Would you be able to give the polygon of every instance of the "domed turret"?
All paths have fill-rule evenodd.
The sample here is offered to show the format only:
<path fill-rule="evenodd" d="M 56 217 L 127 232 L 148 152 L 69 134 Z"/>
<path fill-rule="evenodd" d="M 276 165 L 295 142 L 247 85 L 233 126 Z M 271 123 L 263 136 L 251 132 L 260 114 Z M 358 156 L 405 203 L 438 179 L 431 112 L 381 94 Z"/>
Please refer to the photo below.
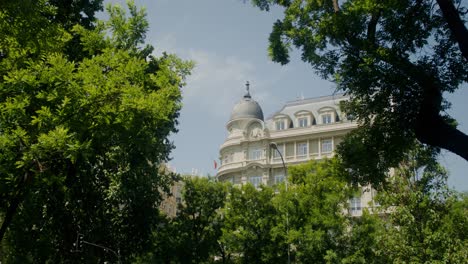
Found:
<path fill-rule="evenodd" d="M 252 99 L 249 90 L 249 82 L 246 83 L 247 92 L 243 97 L 234 107 L 231 113 L 230 120 L 231 121 L 237 119 L 252 118 L 259 119 L 263 121 L 264 120 L 263 113 L 263 112 L 260 106 L 256 101 Z"/>

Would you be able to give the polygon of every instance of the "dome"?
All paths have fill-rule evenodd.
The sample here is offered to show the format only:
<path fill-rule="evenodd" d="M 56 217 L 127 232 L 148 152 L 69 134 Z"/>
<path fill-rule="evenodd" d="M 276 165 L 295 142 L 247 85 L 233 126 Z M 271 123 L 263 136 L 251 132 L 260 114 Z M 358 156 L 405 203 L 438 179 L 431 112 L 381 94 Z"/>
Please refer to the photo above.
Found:
<path fill-rule="evenodd" d="M 263 112 L 260 106 L 256 101 L 252 99 L 249 92 L 247 92 L 247 93 L 234 107 L 231 113 L 230 120 L 238 119 L 243 118 L 252 118 L 259 119 L 263 121 Z"/>

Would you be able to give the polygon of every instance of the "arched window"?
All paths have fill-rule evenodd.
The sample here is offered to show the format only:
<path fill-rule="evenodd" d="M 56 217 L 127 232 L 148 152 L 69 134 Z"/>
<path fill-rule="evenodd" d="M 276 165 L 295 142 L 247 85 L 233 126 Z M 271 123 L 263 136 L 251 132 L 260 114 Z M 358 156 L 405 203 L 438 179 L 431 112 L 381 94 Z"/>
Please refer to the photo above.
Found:
<path fill-rule="evenodd" d="M 293 128 L 294 126 L 294 125 L 291 119 L 288 115 L 283 114 L 279 114 L 274 117 L 273 116 L 274 130 L 280 131 L 278 130 L 284 130 L 288 128 Z"/>
<path fill-rule="evenodd" d="M 327 106 L 318 110 L 318 112 L 320 116 L 320 123 L 323 124 L 330 124 L 338 121 L 339 119 L 335 108 Z"/>
<path fill-rule="evenodd" d="M 300 110 L 294 114 L 296 118 L 296 121 L 297 127 L 302 128 L 308 127 L 314 124 L 315 123 L 316 125 L 316 122 L 313 114 L 309 111 L 304 110 Z"/>

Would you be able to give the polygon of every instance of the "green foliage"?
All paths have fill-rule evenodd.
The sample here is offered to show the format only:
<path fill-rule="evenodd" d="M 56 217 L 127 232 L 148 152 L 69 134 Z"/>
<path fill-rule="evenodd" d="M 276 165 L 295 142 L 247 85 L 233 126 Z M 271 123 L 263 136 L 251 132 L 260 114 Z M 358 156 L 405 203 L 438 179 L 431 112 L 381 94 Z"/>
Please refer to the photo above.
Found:
<path fill-rule="evenodd" d="M 219 246 L 218 242 L 222 233 L 221 229 L 224 224 L 224 219 L 220 213 L 226 201 L 226 196 L 228 192 L 227 185 L 212 181 L 206 178 L 184 178 L 183 203 L 180 207 L 176 218 L 171 221 L 171 229 L 173 232 L 171 239 L 175 240 L 173 246 L 173 254 L 171 259 L 179 263 L 200 263 L 207 262 L 211 257 L 219 254 Z"/>
<path fill-rule="evenodd" d="M 273 204 L 272 200 L 275 196 L 273 189 L 263 186 L 258 190 L 250 183 L 239 188 L 232 188 L 228 197 L 228 201 L 224 210 L 225 224 L 222 237 L 221 242 L 225 249 L 224 255 L 226 259 L 232 259 L 237 263 L 285 263 L 286 246 L 284 242 L 284 233 L 282 236 L 274 231 L 278 223 L 278 211 Z"/>
<path fill-rule="evenodd" d="M 405 157 L 405 161 L 385 186 L 379 189 L 378 198 L 381 206 L 363 210 L 363 216 L 354 217 L 347 214 L 348 200 L 359 190 L 347 183 L 343 167 L 337 159 L 328 160 L 289 167 L 289 185 L 281 184 L 273 188 L 266 186 L 256 188 L 250 184 L 234 187 L 215 182 L 209 179 L 185 178 L 184 200 L 177 217 L 161 222 L 155 233 L 154 251 L 140 259 L 138 263 L 286 263 L 289 249 L 290 263 L 464 263 L 466 258 L 467 228 L 467 196 L 447 189 L 445 172 L 435 161 L 430 149 L 418 147 Z"/>
<path fill-rule="evenodd" d="M 269 10 L 272 5 L 282 6 L 285 16 L 274 23 L 270 37 L 269 53 L 274 61 L 284 64 L 289 62 L 289 52 L 293 46 L 301 51 L 303 61 L 310 63 L 319 75 L 337 84 L 337 89 L 351 96 L 351 100 L 344 108 L 345 112 L 353 115 L 360 124 L 360 128 L 352 132 L 339 148 L 338 153 L 347 167 L 353 172 L 354 180 L 363 184 L 372 183 L 376 185 L 384 181 L 389 168 L 397 167 L 404 153 L 410 149 L 415 139 L 438 148 L 446 148 L 468 160 L 468 136 L 455 129 L 453 120 L 444 112 L 451 105 L 442 98 L 445 92 L 453 92 L 464 82 L 468 82 L 468 68 L 467 59 L 468 45 L 463 49 L 463 39 L 468 39 L 468 32 L 462 21 L 457 30 L 452 27 L 451 18 L 466 20 L 466 5 L 462 5 L 460 0 L 441 0 L 436 2 L 427 0 L 417 1 L 400 0 L 396 1 L 339 0 L 321 1 L 297 0 L 252 0 L 253 4 L 263 10 Z M 450 15 L 446 14 L 447 6 L 453 6 Z"/>
<path fill-rule="evenodd" d="M 436 262 L 445 263 L 464 263 L 468 254 L 467 248 L 468 238 L 468 206 L 466 194 L 458 194 L 448 189 L 446 183 L 448 173 L 433 159 L 427 159 L 426 149 L 417 149 L 405 158 L 405 163 L 395 173 L 387 189 L 381 191 L 379 199 L 382 206 L 382 212 L 388 212 L 388 220 L 381 230 L 376 234 L 387 239 L 380 241 L 381 252 L 395 262 L 406 263 L 432 263 Z"/>
<path fill-rule="evenodd" d="M 291 167 L 289 170 L 289 176 L 292 183 L 287 192 L 280 191 L 275 200 L 283 215 L 289 216 L 289 241 L 294 247 L 293 255 L 296 263 L 325 263 L 325 259 L 332 255 L 339 254 L 341 247 L 340 243 L 344 232 L 346 228 L 346 218 L 345 214 L 347 206 L 347 199 L 353 194 L 353 189 L 348 186 L 344 180 L 339 163 L 336 159 L 322 161 L 321 163 L 312 161 L 306 164 Z"/>
<path fill-rule="evenodd" d="M 387 255 L 384 252 L 381 247 L 386 239 L 386 236 L 382 230 L 387 223 L 385 218 L 381 219 L 382 215 L 376 214 L 375 213 L 371 214 L 368 210 L 364 210 L 362 216 L 358 217 L 350 218 L 348 223 L 349 227 L 343 236 L 342 245 L 345 245 L 340 253 L 341 263 L 392 263 L 392 259 Z"/>
<path fill-rule="evenodd" d="M 0 30 L 3 36 L 0 42 L 0 187 L 2 226 L 8 226 L 6 259 L 14 263 L 45 262 L 97 262 L 116 258 L 112 254 L 86 245 L 82 252 L 73 252 L 77 233 L 83 234 L 85 240 L 120 251 L 123 259 L 128 259 L 134 254 L 144 252 L 150 245 L 152 231 L 160 220 L 158 205 L 162 198 L 160 192 L 166 189 L 174 176 L 158 168 L 166 160 L 173 146 L 166 138 L 176 131 L 175 125 L 181 106 L 181 88 L 193 65 L 167 53 L 159 58 L 147 56 L 151 48 L 137 46 L 143 44 L 147 25 L 144 11 L 138 11 L 133 3 L 129 3 L 130 17 L 126 18 L 124 9 L 117 7 L 107 7 L 111 14 L 109 22 L 96 22 L 96 27 L 76 24 L 77 20 L 67 20 L 72 26 L 60 20 L 78 14 L 57 14 L 63 6 L 54 6 L 55 1 L 7 1 L 0 11 Z M 70 54 L 67 46 L 73 35 L 77 36 L 85 54 Z M 16 208 L 10 226 L 5 220 L 18 199 L 22 204 Z M 78 61 L 69 60 L 78 56 L 82 59 Z M 90 5 L 94 6 L 101 1 L 92 1 Z"/>
<path fill-rule="evenodd" d="M 262 186 L 259 190 L 248 184 L 242 187 L 232 189 L 224 211 L 225 225 L 223 232 L 222 242 L 226 249 L 227 259 L 237 263 L 283 263 L 287 261 L 289 247 L 289 255 L 293 263 L 326 263 L 325 259 L 330 255 L 337 254 L 343 249 L 341 245 L 346 228 L 347 219 L 344 213 L 347 205 L 347 199 L 352 193 L 352 189 L 344 181 L 338 160 L 328 160 L 318 163 L 312 161 L 303 165 L 289 167 L 289 181 L 288 188 L 284 185 L 279 185 L 276 191 L 270 187 Z"/>
<path fill-rule="evenodd" d="M 50 0 L 50 5 L 56 8 L 54 16 L 49 18 L 53 20 L 53 21 L 63 25 L 67 30 L 76 24 L 80 24 L 87 28 L 92 28 L 96 19 L 95 16 L 95 12 L 102 10 L 102 4 L 103 0 L 72 0 L 74 1 L 66 0 Z"/>
<path fill-rule="evenodd" d="M 213 257 L 219 255 L 219 246 L 218 241 L 221 235 L 221 229 L 224 224 L 224 220 L 220 211 L 224 206 L 228 189 L 228 184 L 216 182 L 206 178 L 201 178 L 186 176 L 179 183 L 182 190 L 183 201 L 179 204 L 177 215 L 173 218 L 167 218 L 159 224 L 157 230 L 155 230 L 153 240 L 153 250 L 147 254 L 142 255 L 137 259 L 136 263 L 209 263 L 213 261 Z"/>

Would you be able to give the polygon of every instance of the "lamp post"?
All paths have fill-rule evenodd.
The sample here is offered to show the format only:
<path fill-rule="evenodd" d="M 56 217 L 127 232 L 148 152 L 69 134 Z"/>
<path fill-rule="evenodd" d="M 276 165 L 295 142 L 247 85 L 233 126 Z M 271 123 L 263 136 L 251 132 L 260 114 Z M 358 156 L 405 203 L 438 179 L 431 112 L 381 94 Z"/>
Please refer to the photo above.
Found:
<path fill-rule="evenodd" d="M 287 172 L 287 168 L 285 164 L 283 156 L 281 152 L 278 148 L 277 144 L 275 142 L 271 142 L 270 144 L 270 148 L 276 151 L 277 151 L 280 156 L 282 163 L 284 171 L 285 183 L 285 187 L 286 193 L 288 190 L 288 183 Z M 287 237 L 289 234 L 289 217 L 288 208 L 286 208 L 286 231 Z M 290 245 L 288 241 L 287 246 L 287 263 L 289 264 L 291 263 L 290 258 Z M 288 236 L 287 239 L 289 239 Z"/>
<path fill-rule="evenodd" d="M 78 232 L 76 241 L 74 244 L 77 249 L 76 248 L 75 252 L 82 252 L 83 243 L 84 244 L 100 248 L 107 252 L 108 251 L 114 254 L 117 258 L 117 263 L 119 264 L 123 263 L 121 262 L 120 249 L 117 252 L 109 248 L 102 245 L 97 244 L 89 242 L 84 240 L 84 235 L 79 233 Z"/>

